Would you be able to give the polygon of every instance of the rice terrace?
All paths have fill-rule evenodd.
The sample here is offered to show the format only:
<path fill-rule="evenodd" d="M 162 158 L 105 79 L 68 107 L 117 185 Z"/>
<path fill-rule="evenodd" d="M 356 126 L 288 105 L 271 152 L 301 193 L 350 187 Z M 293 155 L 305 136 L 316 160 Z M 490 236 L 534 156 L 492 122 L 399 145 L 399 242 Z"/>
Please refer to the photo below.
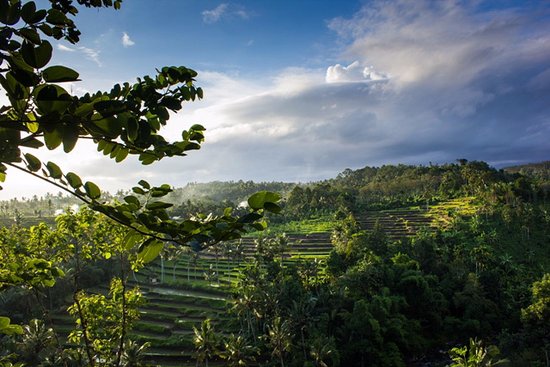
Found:
<path fill-rule="evenodd" d="M 0 0 L 0 367 L 189 367 L 193 366 L 334 367 L 550 367 L 550 148 L 548 144 L 550 47 L 548 2 L 352 0 L 247 1 Z"/>

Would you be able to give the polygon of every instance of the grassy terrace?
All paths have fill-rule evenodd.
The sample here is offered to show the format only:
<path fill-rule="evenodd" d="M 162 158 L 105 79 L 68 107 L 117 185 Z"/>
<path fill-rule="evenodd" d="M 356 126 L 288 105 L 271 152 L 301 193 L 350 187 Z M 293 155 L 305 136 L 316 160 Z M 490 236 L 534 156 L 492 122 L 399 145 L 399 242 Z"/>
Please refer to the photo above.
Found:
<path fill-rule="evenodd" d="M 210 318 L 217 330 L 227 334 L 236 330 L 227 311 L 231 301 L 231 283 L 236 281 L 239 269 L 254 252 L 254 238 L 245 238 L 243 241 L 245 257 L 239 262 L 219 256 L 217 260 L 214 254 L 207 252 L 201 253 L 196 261 L 185 255 L 175 262 L 171 261 L 164 261 L 164 277 L 160 259 L 148 265 L 146 269 L 137 273 L 129 283 L 130 286 L 139 286 L 147 301 L 140 309 L 141 316 L 131 334 L 134 339 L 152 344 L 146 354 L 146 361 L 151 364 L 162 366 L 195 366 L 192 326 L 198 327 L 205 318 Z M 285 262 L 325 257 L 331 252 L 330 231 L 310 234 L 298 233 L 288 233 L 290 247 L 285 256 Z M 53 326 L 65 335 L 72 329 L 73 321 L 66 312 L 60 311 L 52 316 Z M 205 273 L 212 270 L 216 271 L 219 275 L 218 279 L 205 280 Z M 107 285 L 92 290 L 92 291 L 107 293 Z"/>
<path fill-rule="evenodd" d="M 231 321 L 231 316 L 227 311 L 231 302 L 231 284 L 236 281 L 239 270 L 254 253 L 254 237 L 243 238 L 244 257 L 239 261 L 209 252 L 200 253 L 196 260 L 186 254 L 176 261 L 165 261 L 162 267 L 159 259 L 137 274 L 130 284 L 139 286 L 148 302 L 140 309 L 141 317 L 131 334 L 134 339 L 152 343 L 146 354 L 147 363 L 160 366 L 194 366 L 193 351 L 193 326 L 198 327 L 205 318 L 211 319 L 217 330 L 227 334 L 235 330 L 235 326 Z M 364 229 L 372 229 L 377 222 L 392 240 L 415 234 L 421 228 L 431 228 L 436 225 L 444 224 L 449 211 L 458 211 L 467 215 L 472 209 L 472 202 L 468 198 L 434 205 L 429 208 L 413 207 L 402 209 L 362 213 L 356 217 Z M 303 261 L 325 258 L 333 248 L 330 239 L 333 224 L 325 218 L 274 226 L 271 230 L 271 236 L 275 233 L 287 233 L 289 245 L 284 257 L 285 262 Z M 52 316 L 56 330 L 66 333 L 72 328 L 72 321 L 66 313 L 58 312 Z M 216 279 L 205 280 L 205 273 L 214 271 L 219 275 Z M 96 291 L 106 291 L 106 287 L 99 287 Z"/>

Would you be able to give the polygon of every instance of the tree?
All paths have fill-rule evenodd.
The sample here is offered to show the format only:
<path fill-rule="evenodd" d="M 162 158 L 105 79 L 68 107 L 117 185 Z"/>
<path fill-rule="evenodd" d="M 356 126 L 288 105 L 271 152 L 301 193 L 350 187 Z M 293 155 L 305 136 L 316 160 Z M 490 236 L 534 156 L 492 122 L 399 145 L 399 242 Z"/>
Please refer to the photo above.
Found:
<path fill-rule="evenodd" d="M 124 349 L 121 360 L 123 367 L 141 367 L 146 365 L 142 361 L 144 356 L 143 354 L 145 350 L 149 347 L 149 343 L 139 344 L 136 341 L 128 340 Z"/>
<path fill-rule="evenodd" d="M 158 241 L 168 241 L 181 245 L 188 245 L 192 241 L 198 249 L 220 241 L 238 238 L 247 225 L 253 225 L 259 229 L 265 228 L 264 224 L 257 223 L 264 209 L 278 212 L 279 208 L 275 203 L 280 197 L 276 194 L 265 192 L 248 200 L 253 212 L 236 219 L 229 210 L 220 216 L 199 216 L 183 221 L 172 221 L 165 210 L 172 205 L 158 200 L 173 190 L 167 184 L 154 188 L 143 179 L 122 202 L 113 204 L 103 201 L 100 188 L 93 182 L 85 182 L 74 172 L 65 172 L 54 162 L 43 163 L 38 157 L 22 150 L 46 148 L 52 150 L 62 147 L 66 153 L 70 153 L 79 140 L 85 139 L 93 142 L 99 151 L 120 163 L 129 155 L 138 157 L 142 164 L 147 165 L 167 157 L 184 156 L 190 151 L 199 149 L 204 137 L 204 126 L 196 125 L 183 131 L 179 141 L 169 142 L 158 132 L 170 119 L 170 111 L 177 113 L 185 102 L 202 98 L 203 90 L 194 85 L 197 72 L 182 66 L 161 68 L 154 77 L 145 76 L 134 83 L 117 84 L 108 92 L 100 91 L 82 96 L 72 95 L 59 84 L 78 81 L 79 72 L 62 65 L 49 66 L 53 49 L 48 39 L 65 40 L 74 44 L 78 42 L 80 33 L 72 17 L 79 12 L 73 0 L 52 0 L 50 8 L 38 9 L 34 1 L 0 0 L 0 9 L 0 83 L 11 104 L 0 108 L 0 182 L 5 181 L 7 168 L 19 170 L 53 185 L 75 196 L 90 206 L 131 229 L 133 233 L 148 236 L 148 241 L 140 243 L 140 249 L 148 252 L 148 257 L 156 257 L 162 248 Z M 120 8 L 122 0 L 77 0 L 77 3 L 89 7 L 107 7 Z"/>
<path fill-rule="evenodd" d="M 500 354 L 500 352 L 497 347 L 492 345 L 487 347 L 483 346 L 482 341 L 475 339 L 470 339 L 469 346 L 457 347 L 450 350 L 449 353 L 453 362 L 449 367 L 490 367 L 499 365 L 508 364 L 507 360 L 503 359 L 496 361 L 492 360 Z"/>
<path fill-rule="evenodd" d="M 196 71 L 182 66 L 162 67 L 153 77 L 145 76 L 134 83 L 116 84 L 109 92 L 100 91 L 79 96 L 72 94 L 63 87 L 63 83 L 79 81 L 79 72 L 63 65 L 49 65 L 53 52 L 52 39 L 78 44 L 80 33 L 73 18 L 78 14 L 78 6 L 120 9 L 122 0 L 52 0 L 38 3 L 21 0 L 0 0 L 0 85 L 10 104 L 0 107 L 0 183 L 5 181 L 8 170 L 20 170 L 72 195 L 125 228 L 113 249 L 103 248 L 94 253 L 73 253 L 70 247 L 85 251 L 94 247 L 87 244 L 66 243 L 66 252 L 89 260 L 97 256 L 108 259 L 115 253 L 119 254 L 121 263 L 130 258 L 134 270 L 156 258 L 167 243 L 190 247 L 198 251 L 221 241 L 236 239 L 249 227 L 260 230 L 265 228 L 265 222 L 261 222 L 264 211 L 278 212 L 279 195 L 264 191 L 251 196 L 248 201 L 251 211 L 235 217 L 230 209 L 217 216 L 197 215 L 181 220 L 171 219 L 167 211 L 172 205 L 160 200 L 173 190 L 170 185 L 164 184 L 156 187 L 143 180 L 119 201 L 111 201 L 95 183 L 83 180 L 75 172 L 65 172 L 54 162 L 42 162 L 39 151 L 60 149 L 69 154 L 80 140 L 90 141 L 105 155 L 119 163 L 129 156 L 137 157 L 142 164 L 147 165 L 168 157 L 185 156 L 189 151 L 199 149 L 204 139 L 204 127 L 197 124 L 182 132 L 179 141 L 169 141 L 158 132 L 170 119 L 170 112 L 179 112 L 183 103 L 203 98 L 202 89 L 195 86 Z M 121 366 L 126 344 L 127 334 L 135 315 L 133 301 L 139 299 L 139 293 L 125 290 L 126 277 L 122 276 L 113 283 L 111 299 L 100 295 L 86 295 L 75 286 L 74 304 L 70 310 L 77 320 L 79 328 L 71 334 L 71 341 L 79 347 L 72 351 L 83 350 L 90 366 L 98 365 L 100 360 L 115 366 Z M 52 286 L 65 274 L 61 267 L 66 258 L 51 258 L 39 251 L 20 253 L 8 242 L 2 240 L 3 263 L 0 274 L 0 289 L 25 286 L 37 293 Z M 23 333 L 23 328 L 13 325 L 8 317 L 0 317 L 0 334 Z"/>
<path fill-rule="evenodd" d="M 204 362 L 206 367 L 208 367 L 208 360 L 215 356 L 218 350 L 218 340 L 215 333 L 213 328 L 209 319 L 207 319 L 202 322 L 200 329 L 193 327 L 194 334 L 193 341 L 196 349 L 196 353 L 197 367 L 200 363 Z"/>
<path fill-rule="evenodd" d="M 532 290 L 532 303 L 526 308 L 521 310 L 521 316 L 527 340 L 533 348 L 538 349 L 544 356 L 546 366 L 550 366 L 550 329 L 548 326 L 550 323 L 550 273 L 546 273 L 541 280 L 533 283 Z"/>
<path fill-rule="evenodd" d="M 272 350 L 272 355 L 278 357 L 280 362 L 281 367 L 285 367 L 284 361 L 284 357 L 290 349 L 292 345 L 292 336 L 290 328 L 290 325 L 288 321 L 282 321 L 281 317 L 277 316 L 274 319 L 272 324 L 268 328 L 268 343 Z"/>
<path fill-rule="evenodd" d="M 241 335 L 236 336 L 232 333 L 224 342 L 224 347 L 225 349 L 221 356 L 227 361 L 227 366 L 234 367 L 246 366 L 250 362 L 255 362 L 255 356 L 258 352 L 257 348 L 249 344 L 246 338 Z"/>
<path fill-rule="evenodd" d="M 19 352 L 23 361 L 30 365 L 39 365 L 40 361 L 53 351 L 55 335 L 52 329 L 45 326 L 42 320 L 32 319 L 29 324 L 24 327 L 24 333 L 21 341 L 18 346 Z"/>

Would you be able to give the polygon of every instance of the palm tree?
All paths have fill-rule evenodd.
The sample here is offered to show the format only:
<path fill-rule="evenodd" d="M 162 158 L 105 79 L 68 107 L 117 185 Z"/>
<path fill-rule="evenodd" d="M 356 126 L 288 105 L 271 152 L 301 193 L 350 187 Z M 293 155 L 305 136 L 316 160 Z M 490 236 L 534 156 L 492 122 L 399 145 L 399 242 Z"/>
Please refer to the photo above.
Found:
<path fill-rule="evenodd" d="M 216 355 L 218 348 L 217 349 L 218 343 L 217 338 L 211 323 L 210 319 L 207 319 L 202 322 L 200 330 L 193 326 L 194 335 L 193 340 L 196 350 L 195 354 L 196 356 L 196 367 L 200 363 L 204 362 L 206 367 L 208 367 L 208 362 L 212 357 Z"/>
<path fill-rule="evenodd" d="M 188 260 L 188 264 L 187 273 L 188 283 L 190 280 L 190 272 L 191 264 L 193 264 L 193 268 L 195 273 L 196 273 L 197 264 L 200 254 L 200 252 L 191 250 Z"/>
<path fill-rule="evenodd" d="M 296 328 L 300 331 L 300 336 L 304 358 L 305 361 L 307 358 L 305 336 L 305 332 L 313 320 L 311 316 L 313 314 L 313 310 L 315 306 L 316 300 L 315 298 L 310 298 L 309 300 L 301 299 L 299 301 L 293 300 L 290 313 L 292 322 Z"/>
<path fill-rule="evenodd" d="M 327 362 L 329 358 L 334 362 L 338 360 L 338 354 L 336 349 L 334 337 L 329 337 L 320 335 L 312 340 L 310 348 L 310 356 L 314 359 L 315 366 L 320 367 L 328 367 Z"/>
<path fill-rule="evenodd" d="M 481 340 L 474 339 L 470 339 L 469 346 L 458 347 L 454 348 L 449 351 L 450 356 L 453 362 L 449 367 L 491 367 L 508 363 L 509 361 L 505 359 L 498 360 L 497 362 L 492 360 L 501 353 L 500 352 L 497 347 L 493 346 L 485 347 Z"/>
<path fill-rule="evenodd" d="M 240 320 L 244 319 L 247 325 L 247 330 L 250 336 L 251 335 L 253 339 L 256 339 L 256 334 L 255 325 L 253 325 L 253 315 L 254 313 L 256 300 L 255 299 L 252 290 L 248 289 L 244 289 L 240 292 L 240 297 L 236 299 L 234 304 L 232 308 L 232 312 L 234 312 Z"/>
<path fill-rule="evenodd" d="M 20 343 L 18 343 L 18 350 L 25 364 L 31 366 L 35 366 L 39 365 L 46 355 L 49 354 L 54 346 L 56 336 L 52 328 L 47 328 L 42 320 L 33 319 L 28 323 L 30 324 L 23 327 L 24 332 Z"/>
<path fill-rule="evenodd" d="M 138 344 L 136 341 L 128 340 L 125 344 L 123 353 L 121 359 L 121 367 L 141 367 L 146 365 L 142 362 L 145 350 L 149 347 L 150 343 Z"/>
<path fill-rule="evenodd" d="M 250 362 L 255 362 L 255 358 L 254 355 L 258 353 L 257 348 L 247 343 L 247 340 L 242 335 L 236 336 L 232 333 L 224 343 L 225 350 L 221 356 L 227 361 L 227 366 L 231 367 L 235 367 L 246 366 Z"/>
<path fill-rule="evenodd" d="M 208 249 L 208 251 L 214 253 L 215 258 L 216 274 L 218 275 L 217 278 L 217 282 L 218 286 L 220 285 L 219 268 L 219 257 L 221 250 L 221 243 L 220 243 L 212 245 Z"/>
<path fill-rule="evenodd" d="M 278 357 L 280 362 L 281 367 L 285 367 L 284 362 L 284 355 L 289 351 L 292 344 L 292 336 L 289 323 L 288 321 L 282 321 L 280 316 L 274 318 L 272 325 L 268 327 L 268 340 L 269 344 L 273 351 L 272 354 Z"/>

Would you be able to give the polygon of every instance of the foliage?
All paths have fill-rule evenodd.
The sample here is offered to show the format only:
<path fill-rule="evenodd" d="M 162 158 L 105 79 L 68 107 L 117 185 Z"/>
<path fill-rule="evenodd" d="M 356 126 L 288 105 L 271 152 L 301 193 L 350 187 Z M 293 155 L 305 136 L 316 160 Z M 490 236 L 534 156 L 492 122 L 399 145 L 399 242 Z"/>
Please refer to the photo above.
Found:
<path fill-rule="evenodd" d="M 125 338 L 133 323 L 138 319 L 139 315 L 137 308 L 143 301 L 141 294 L 138 289 L 126 290 L 123 282 L 116 278 L 111 281 L 109 297 L 101 294 L 95 294 L 89 295 L 82 291 L 76 294 L 74 304 L 68 308 L 69 313 L 76 319 L 77 328 L 68 337 L 69 342 L 79 345 L 84 346 L 90 364 L 93 365 L 95 360 L 103 362 L 106 366 L 120 363 L 121 358 L 124 348 Z"/>
<path fill-rule="evenodd" d="M 541 280 L 533 283 L 532 290 L 532 301 L 529 306 L 521 310 L 521 317 L 524 327 L 525 338 L 529 344 L 529 348 L 542 352 L 547 365 L 550 360 L 550 330 L 548 326 L 550 323 L 550 274 L 546 273 Z"/>
<path fill-rule="evenodd" d="M 209 361 L 217 354 L 219 342 L 209 319 L 207 319 L 202 322 L 200 329 L 193 327 L 194 335 L 193 342 L 195 346 L 196 350 L 196 358 L 198 363 L 204 362 L 207 367 Z"/>
<path fill-rule="evenodd" d="M 500 353 L 497 347 L 493 345 L 486 347 L 484 347 L 481 340 L 474 339 L 470 339 L 469 346 L 458 347 L 452 348 L 449 353 L 453 361 L 448 367 L 488 367 L 507 364 L 509 362 L 502 359 L 497 361 L 493 361 Z"/>
<path fill-rule="evenodd" d="M 132 346 L 127 343 L 127 335 L 136 316 L 141 294 L 136 290 L 126 290 L 126 273 L 129 263 L 135 272 L 159 255 L 167 243 L 190 247 L 198 251 L 221 241 L 239 238 L 247 228 L 265 229 L 264 212 L 279 212 L 279 195 L 263 190 L 249 198 L 250 209 L 235 216 L 230 208 L 215 216 L 198 214 L 178 221 L 171 218 L 168 211 L 173 204 L 160 200 L 174 190 L 168 185 L 153 186 L 143 180 L 120 200 L 111 201 L 94 182 L 84 180 L 73 172 L 65 172 L 54 162 L 45 162 L 28 151 L 61 149 L 69 154 L 78 142 L 84 139 L 93 143 L 100 152 L 119 163 L 129 156 L 136 156 L 145 166 L 168 157 L 185 156 L 189 151 L 199 149 L 204 139 L 204 127 L 197 124 L 182 132 L 178 141 L 168 141 L 158 132 L 170 119 L 170 112 L 180 112 L 183 103 L 203 98 L 203 90 L 194 85 L 197 72 L 182 66 L 162 67 L 154 77 L 145 76 L 134 83 L 115 84 L 110 91 L 73 95 L 63 87 L 63 83 L 79 81 L 79 73 L 65 65 L 50 65 L 53 51 L 51 40 L 64 40 L 73 44 L 79 41 L 80 33 L 73 18 L 78 12 L 77 4 L 88 7 L 119 9 L 123 1 L 53 0 L 49 3 L 17 0 L 0 0 L 0 84 L 8 97 L 9 105 L 0 107 L 0 182 L 5 181 L 8 168 L 22 171 L 70 194 L 111 219 L 105 222 L 95 221 L 90 211 L 83 211 L 82 219 L 68 214 L 57 219 L 57 228 L 54 232 L 44 224 L 21 230 L 22 215 L 15 210 L 16 228 L 11 230 L 2 229 L 0 240 L 3 261 L 0 267 L 0 291 L 30 293 L 42 305 L 45 289 L 54 287 L 67 273 L 72 280 L 74 305 L 68 308 L 77 321 L 77 329 L 70 334 L 69 340 L 77 346 L 63 351 L 57 339 L 58 358 L 67 363 L 65 354 L 82 359 L 83 354 L 89 366 L 100 365 L 120 366 Z M 82 291 L 87 266 L 114 258 L 120 268 L 120 278 L 112 280 L 109 297 Z M 9 317 L 1 317 L 0 333 L 8 335 L 20 333 L 23 329 L 14 325 Z M 5 357 L 6 362 L 27 357 L 15 354 Z M 49 307 L 53 307 L 52 292 L 48 289 Z M 41 330 L 34 321 L 27 327 L 33 326 L 35 334 Z M 35 352 L 34 358 L 44 360 L 48 359 Z M 37 313 L 35 307 L 29 307 L 28 313 Z"/>

